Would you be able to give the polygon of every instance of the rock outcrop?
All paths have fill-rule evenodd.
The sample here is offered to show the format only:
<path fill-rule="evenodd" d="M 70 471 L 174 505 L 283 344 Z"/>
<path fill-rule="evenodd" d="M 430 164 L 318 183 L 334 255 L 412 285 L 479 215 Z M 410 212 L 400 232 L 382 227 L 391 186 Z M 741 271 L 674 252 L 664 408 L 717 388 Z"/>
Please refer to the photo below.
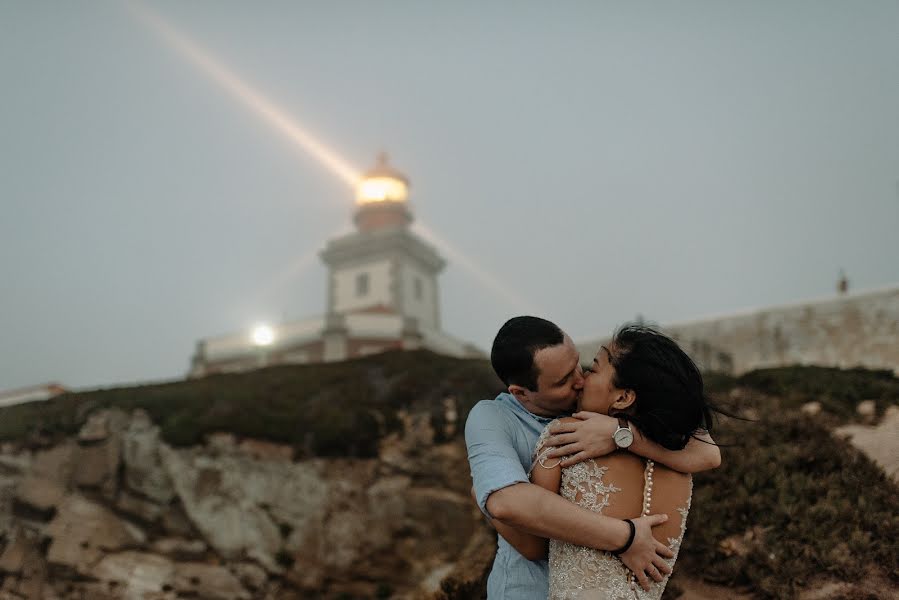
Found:
<path fill-rule="evenodd" d="M 192 598 L 227 600 L 321 596 L 428 598 L 439 592 L 445 579 L 476 586 L 492 556 L 491 540 L 468 496 L 467 464 L 461 443 L 435 444 L 427 425 L 406 418 L 407 431 L 386 437 L 379 458 L 294 460 L 291 447 L 224 434 L 211 435 L 203 446 L 173 448 L 162 441 L 158 428 L 141 409 L 129 414 L 114 410 L 91 414 L 77 436 L 36 452 L 6 443 L 0 450 L 0 528 L 5 545 L 0 553 L 1 598 L 94 598 L 102 600 Z"/>

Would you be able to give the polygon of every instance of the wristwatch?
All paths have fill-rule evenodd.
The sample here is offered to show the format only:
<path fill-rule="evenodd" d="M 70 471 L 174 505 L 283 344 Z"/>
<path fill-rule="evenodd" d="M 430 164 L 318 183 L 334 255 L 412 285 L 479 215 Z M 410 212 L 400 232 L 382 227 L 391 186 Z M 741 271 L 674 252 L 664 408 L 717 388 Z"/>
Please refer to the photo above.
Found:
<path fill-rule="evenodd" d="M 624 450 L 629 448 L 633 442 L 634 438 L 634 435 L 627 421 L 624 417 L 619 416 L 618 419 L 619 426 L 613 435 L 613 440 L 618 448 Z"/>

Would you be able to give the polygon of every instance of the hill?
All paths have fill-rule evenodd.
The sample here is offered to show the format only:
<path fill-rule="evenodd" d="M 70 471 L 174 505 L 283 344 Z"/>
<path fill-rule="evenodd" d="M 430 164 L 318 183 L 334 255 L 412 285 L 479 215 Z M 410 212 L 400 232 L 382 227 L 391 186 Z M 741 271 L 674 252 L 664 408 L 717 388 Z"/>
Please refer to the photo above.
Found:
<path fill-rule="evenodd" d="M 312 531 L 301 514 L 281 519 L 283 539 L 271 541 L 271 557 L 285 568 L 265 564 L 268 590 L 283 590 L 271 598 L 366 594 L 413 598 L 423 573 L 430 573 L 432 587 L 442 579 L 443 597 L 469 597 L 480 589 L 492 555 L 476 512 L 464 504 L 467 474 L 461 435 L 463 421 L 474 402 L 495 395 L 501 386 L 485 361 L 446 358 L 426 352 L 384 354 L 338 364 L 268 368 L 259 371 L 165 384 L 72 393 L 50 401 L 0 409 L 0 435 L 6 455 L 48 452 L 70 443 L 92 416 L 112 407 L 127 414 L 141 408 L 158 428 L 170 477 L 191 482 L 190 461 L 212 461 L 223 452 L 209 441 L 226 433 L 237 443 L 245 438 L 285 446 L 293 457 L 286 470 L 315 464 L 318 470 L 359 472 L 369 488 L 396 484 L 399 494 L 422 500 L 397 507 L 393 518 L 379 512 L 381 504 L 370 501 L 358 527 L 377 530 L 382 519 L 397 518 L 405 526 L 379 531 L 388 546 L 413 548 L 401 562 L 385 562 L 358 549 L 355 561 L 367 569 L 364 576 L 349 567 L 340 572 L 327 572 L 335 563 L 316 559 L 316 545 L 297 535 L 329 536 L 328 529 Z M 673 598 L 697 578 L 760 598 L 797 598 L 840 582 L 829 597 L 887 598 L 899 591 L 899 487 L 862 453 L 831 433 L 836 426 L 865 421 L 854 409 L 860 400 L 874 400 L 874 421 L 899 402 L 899 381 L 889 372 L 796 367 L 755 371 L 738 378 L 708 374 L 706 384 L 721 407 L 753 420 L 722 419 L 713 435 L 724 447 L 722 468 L 696 477 L 693 507 L 680 560 L 666 597 Z M 185 509 L 194 533 L 209 545 L 204 561 L 220 563 L 235 572 L 235 555 L 202 526 L 210 517 L 192 505 L 192 491 L 176 487 L 174 505 Z M 113 493 L 83 485 L 84 477 L 72 476 L 59 485 L 116 507 L 129 487 L 127 455 L 122 476 L 111 471 L 104 483 Z M 430 523 L 445 534 L 452 551 L 419 541 Z M 820 401 L 822 413 L 810 417 L 800 409 L 808 401 Z M 135 519 L 153 537 L 159 523 Z M 352 484 L 349 480 L 334 481 L 322 475 L 329 489 Z M 313 563 L 322 571 L 317 578 L 301 579 Z M 13 519 L 3 535 L 9 548 Z M 340 579 L 364 579 L 362 588 Z"/>

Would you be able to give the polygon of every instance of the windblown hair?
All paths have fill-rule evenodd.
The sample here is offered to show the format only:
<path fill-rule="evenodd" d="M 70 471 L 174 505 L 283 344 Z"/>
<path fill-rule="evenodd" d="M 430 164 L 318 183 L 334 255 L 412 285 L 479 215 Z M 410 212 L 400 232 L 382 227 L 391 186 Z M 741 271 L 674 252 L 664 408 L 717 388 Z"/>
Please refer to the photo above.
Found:
<path fill-rule="evenodd" d="M 518 385 L 536 392 L 539 372 L 534 363 L 534 355 L 541 349 L 562 344 L 564 340 L 564 334 L 558 326 L 548 320 L 531 316 L 519 316 L 509 320 L 501 327 L 494 340 L 491 352 L 491 363 L 496 374 L 505 385 Z"/>
<path fill-rule="evenodd" d="M 669 337 L 650 327 L 629 324 L 620 328 L 615 334 L 610 347 L 610 363 L 615 369 L 614 385 L 618 388 L 634 390 L 636 397 L 635 401 L 623 416 L 635 424 L 642 434 L 649 439 L 670 450 L 683 450 L 690 438 L 703 430 L 710 432 L 713 424 L 712 411 L 718 412 L 705 395 L 702 375 L 693 360 Z"/>

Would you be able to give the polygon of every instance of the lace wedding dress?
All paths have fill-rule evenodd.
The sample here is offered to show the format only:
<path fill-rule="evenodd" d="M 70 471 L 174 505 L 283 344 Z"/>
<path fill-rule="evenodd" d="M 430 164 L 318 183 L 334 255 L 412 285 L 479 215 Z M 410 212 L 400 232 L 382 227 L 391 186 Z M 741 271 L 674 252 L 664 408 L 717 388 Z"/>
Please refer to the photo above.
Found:
<path fill-rule="evenodd" d="M 609 553 L 550 539 L 549 554 L 549 600 L 660 600 L 669 577 L 660 582 L 651 582 L 650 592 L 644 591 L 631 573 L 616 556 Z M 568 500 L 601 515 L 621 489 L 609 474 L 609 468 L 591 459 L 563 469 L 559 493 Z M 679 536 L 667 538 L 668 545 L 676 556 L 665 561 L 673 568 L 685 529 L 693 482 L 689 480 L 683 504 L 675 509 L 680 516 Z M 642 495 L 643 501 L 642 514 L 650 514 L 655 509 L 652 498 L 653 474 L 654 468 L 653 461 L 645 460 Z M 557 459 L 546 459 L 545 443 L 551 423 L 542 433 L 536 444 L 532 469 L 557 466 Z M 669 522 L 677 518 L 677 514 L 669 513 Z"/>

